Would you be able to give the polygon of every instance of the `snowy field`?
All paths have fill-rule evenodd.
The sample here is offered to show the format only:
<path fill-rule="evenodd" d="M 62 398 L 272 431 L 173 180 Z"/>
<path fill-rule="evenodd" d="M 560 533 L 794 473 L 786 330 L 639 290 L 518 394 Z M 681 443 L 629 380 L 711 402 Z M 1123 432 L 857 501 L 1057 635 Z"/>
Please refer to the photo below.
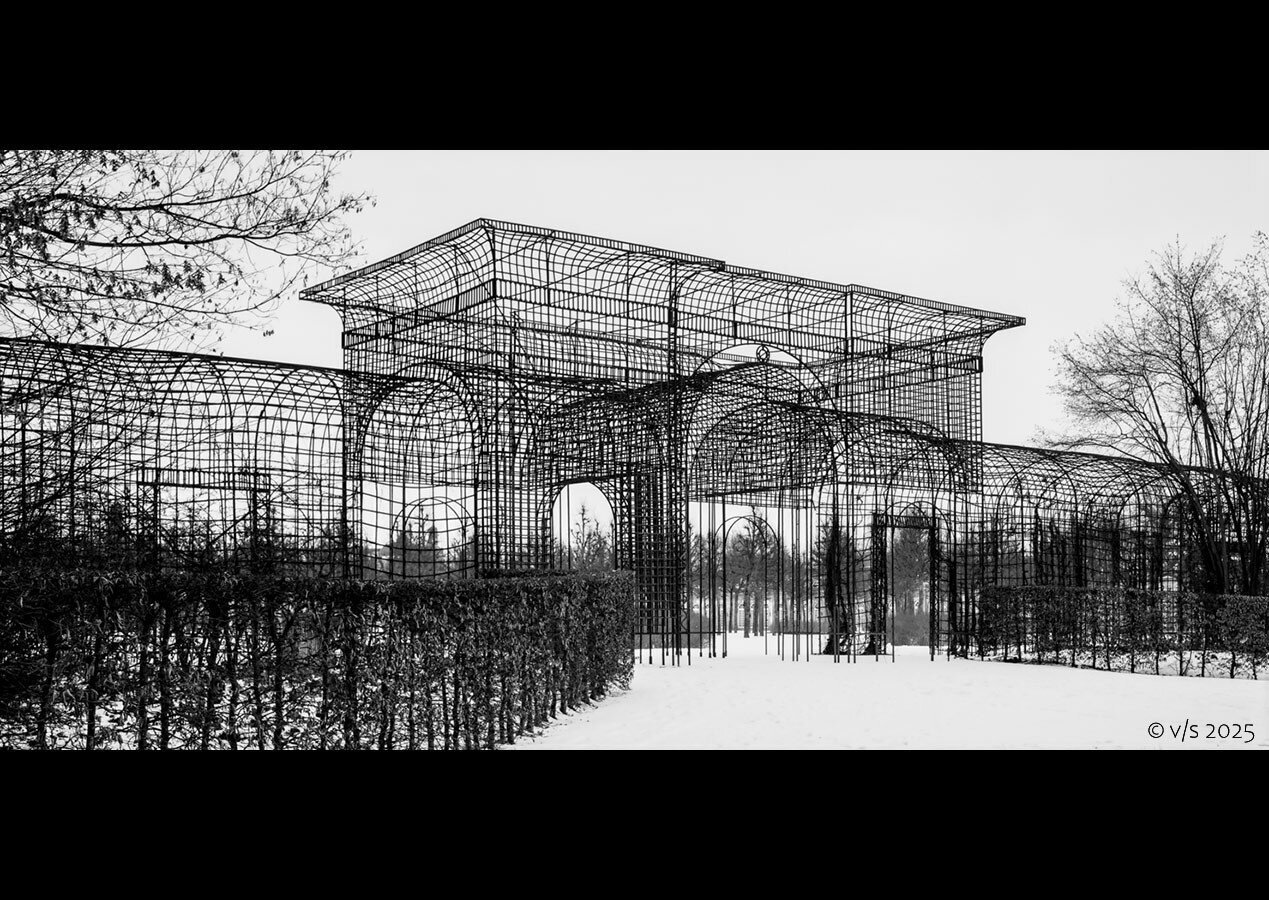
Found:
<path fill-rule="evenodd" d="M 1171 677 L 938 657 L 932 662 L 926 647 L 899 647 L 896 659 L 834 664 L 830 656 L 792 662 L 763 654 L 763 640 L 731 637 L 728 659 L 692 659 L 691 667 L 636 664 L 633 689 L 559 719 L 537 737 L 521 739 L 515 749 L 579 749 L 940 748 L 1269 749 L 1269 680 Z M 1153 739 L 1147 730 L 1157 722 L 1164 736 Z"/>

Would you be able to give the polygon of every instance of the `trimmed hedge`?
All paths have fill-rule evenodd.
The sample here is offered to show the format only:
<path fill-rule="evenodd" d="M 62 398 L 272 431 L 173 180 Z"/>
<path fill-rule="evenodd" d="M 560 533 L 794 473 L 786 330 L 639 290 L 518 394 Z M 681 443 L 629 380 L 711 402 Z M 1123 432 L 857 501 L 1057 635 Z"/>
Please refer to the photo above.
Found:
<path fill-rule="evenodd" d="M 1098 667 L 1159 672 L 1162 658 L 1177 655 L 1181 674 L 1236 676 L 1241 671 L 1256 678 L 1269 660 L 1269 597 L 1214 595 L 1150 590 L 1028 586 L 984 588 L 977 602 L 974 636 L 979 654 L 1021 659 L 1033 657 L 1042 662 L 1088 663 Z"/>
<path fill-rule="evenodd" d="M 244 578 L 221 575 L 0 571 L 0 746 L 183 748 L 482 748 L 510 742 L 559 713 L 631 683 L 634 588 L 628 575 L 568 575 L 481 580 L 406 582 Z"/>

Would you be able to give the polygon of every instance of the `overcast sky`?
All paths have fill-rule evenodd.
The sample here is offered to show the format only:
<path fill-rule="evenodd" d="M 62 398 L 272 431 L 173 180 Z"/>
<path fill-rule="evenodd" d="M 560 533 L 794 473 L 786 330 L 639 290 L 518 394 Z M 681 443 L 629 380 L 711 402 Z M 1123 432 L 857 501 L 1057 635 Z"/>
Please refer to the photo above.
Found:
<path fill-rule="evenodd" d="M 340 189 L 372 192 L 378 203 L 350 221 L 370 263 L 477 218 L 485 217 L 598 235 L 716 258 L 733 264 L 842 283 L 854 283 L 1027 317 L 1027 326 L 996 335 L 986 344 L 984 370 L 984 439 L 1004 443 L 1034 443 L 1036 426 L 1061 427 L 1060 405 L 1051 395 L 1053 344 L 1105 320 L 1125 278 L 1143 269 L 1151 254 L 1177 238 L 1195 249 L 1224 237 L 1227 259 L 1246 253 L 1253 231 L 1269 229 L 1269 152 L 1015 152 L 483 151 L 357 151 L 340 172 Z M 231 333 L 222 348 L 231 355 L 340 366 L 339 323 L 334 311 L 292 299 L 260 331 Z"/>

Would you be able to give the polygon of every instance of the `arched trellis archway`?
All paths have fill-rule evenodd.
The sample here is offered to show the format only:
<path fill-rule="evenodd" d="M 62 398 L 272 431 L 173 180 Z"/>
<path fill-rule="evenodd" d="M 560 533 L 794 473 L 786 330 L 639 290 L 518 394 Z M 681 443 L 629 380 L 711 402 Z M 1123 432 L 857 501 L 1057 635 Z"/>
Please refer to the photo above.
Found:
<path fill-rule="evenodd" d="M 798 621 L 798 614 L 791 615 L 788 607 L 790 560 L 781 536 L 766 516 L 751 508 L 750 512 L 724 515 L 697 544 L 694 560 L 696 590 L 690 609 L 695 627 L 696 647 L 709 656 L 727 656 L 728 635 L 736 631 L 747 638 L 752 634 L 763 636 L 765 650 L 770 650 L 769 639 L 774 632 L 777 651 L 783 655 L 786 651 L 784 639 L 790 621 Z"/>
<path fill-rule="evenodd" d="M 721 536 L 725 530 L 746 522 L 751 539 L 763 538 L 763 613 L 767 614 L 767 593 L 775 593 L 773 620 L 763 620 L 764 651 L 769 624 L 774 626 L 777 653 L 802 659 L 818 641 L 826 620 L 814 497 L 817 490 L 834 477 L 835 417 L 817 406 L 819 379 L 790 353 L 760 343 L 728 347 L 710 359 L 693 379 L 698 388 L 690 398 L 687 438 L 689 516 L 696 584 L 690 586 L 689 597 L 695 601 L 692 642 L 714 654 L 725 648 L 728 634 L 749 632 L 736 597 L 727 595 L 727 579 L 717 574 L 736 551 L 731 538 Z M 772 583 L 770 568 L 778 575 Z"/>
<path fill-rule="evenodd" d="M 615 483 L 597 484 L 587 481 L 569 481 L 560 484 L 548 494 L 542 505 L 542 529 L 546 562 L 550 568 L 561 571 L 602 572 L 617 569 L 619 556 L 626 548 L 618 549 L 618 522 L 628 517 L 613 500 L 621 496 Z"/>
<path fill-rule="evenodd" d="M 480 533 L 475 516 L 482 500 L 478 469 L 479 451 L 478 417 L 454 380 L 431 377 L 396 378 L 378 388 L 366 410 L 359 412 L 360 430 L 348 446 L 346 465 L 347 499 L 352 515 L 351 532 L 358 544 L 353 562 L 362 577 L 405 578 L 474 574 L 482 546 L 497 545 L 498 533 Z M 431 556 L 426 566 L 420 564 L 420 554 Z M 426 510 L 433 516 L 427 523 L 422 520 Z"/>

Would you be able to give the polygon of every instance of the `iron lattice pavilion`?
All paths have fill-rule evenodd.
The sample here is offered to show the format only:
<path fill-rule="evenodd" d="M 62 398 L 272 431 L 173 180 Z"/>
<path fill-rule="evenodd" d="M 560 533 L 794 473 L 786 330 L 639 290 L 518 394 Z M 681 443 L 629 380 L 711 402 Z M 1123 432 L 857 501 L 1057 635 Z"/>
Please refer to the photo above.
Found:
<path fill-rule="evenodd" d="M 737 267 L 723 261 L 596 237 L 481 219 L 391 257 L 302 291 L 301 298 L 333 307 L 342 318 L 344 366 L 332 369 L 202 355 L 17 340 L 0 341 L 0 541 L 12 557 L 145 567 L 238 566 L 357 578 L 486 577 L 559 567 L 563 533 L 551 514 L 567 485 L 591 483 L 612 505 L 612 564 L 636 573 L 640 645 L 668 652 L 716 652 L 730 625 L 727 546 L 739 531 L 764 545 L 764 611 L 781 631 L 841 654 L 876 653 L 887 645 L 896 534 L 914 530 L 924 540 L 931 651 L 963 652 L 974 629 L 972 596 L 986 584 L 1176 587 L 1187 583 L 1186 514 L 1167 471 L 1137 460 L 983 443 L 981 385 L 985 341 L 1025 319 L 852 284 L 836 284 Z"/>

